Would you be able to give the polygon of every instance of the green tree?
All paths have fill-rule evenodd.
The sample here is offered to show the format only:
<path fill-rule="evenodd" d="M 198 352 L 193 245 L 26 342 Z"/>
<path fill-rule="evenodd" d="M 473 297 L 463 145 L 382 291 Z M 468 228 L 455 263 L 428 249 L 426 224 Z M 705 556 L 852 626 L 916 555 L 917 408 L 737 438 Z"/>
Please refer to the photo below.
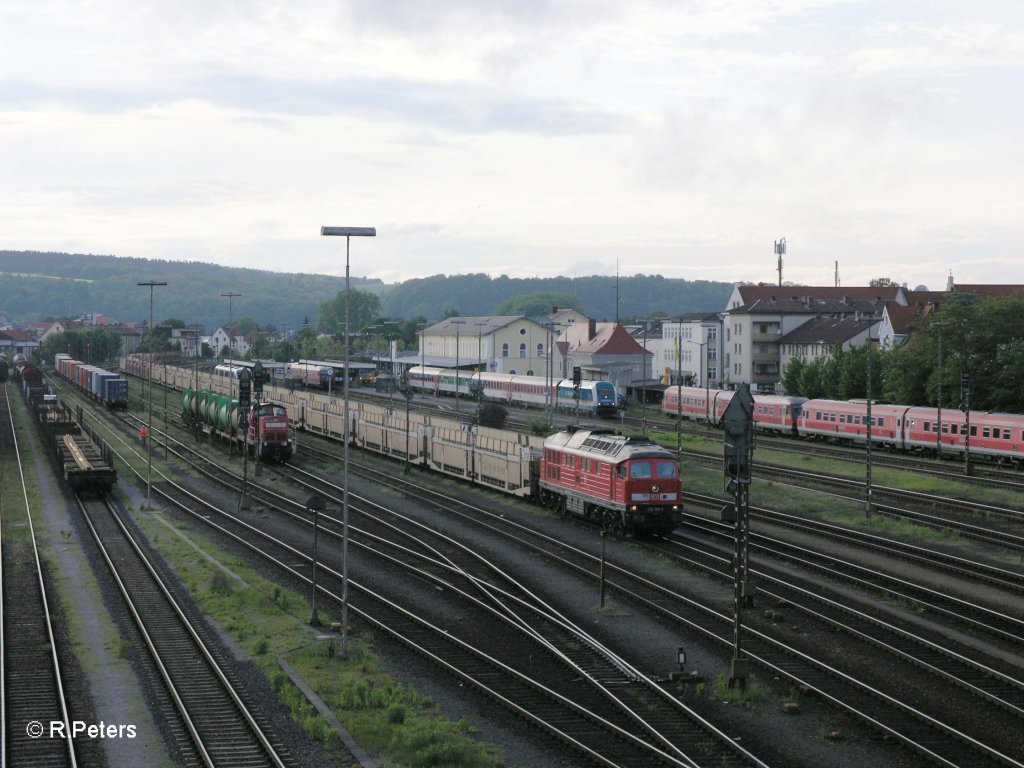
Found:
<path fill-rule="evenodd" d="M 495 309 L 495 314 L 501 316 L 518 315 L 522 314 L 531 317 L 538 317 L 547 316 L 553 308 L 566 309 L 573 309 L 582 312 L 577 301 L 571 294 L 559 292 L 538 292 L 512 297 L 501 304 Z"/>
<path fill-rule="evenodd" d="M 824 366 L 822 358 L 816 358 L 804 366 L 800 376 L 799 391 L 801 395 L 810 399 L 817 399 L 831 396 L 826 392 L 825 385 L 823 380 Z"/>
<path fill-rule="evenodd" d="M 372 320 L 380 314 L 380 300 L 375 294 L 350 288 L 350 306 L 349 317 L 350 331 L 354 332 L 372 323 Z M 343 290 L 333 300 L 320 304 L 317 326 L 321 332 L 335 334 L 343 332 L 345 320 L 345 294 Z"/>
<path fill-rule="evenodd" d="M 801 390 L 801 378 L 808 362 L 802 357 L 798 357 L 790 360 L 785 369 L 781 378 L 781 383 L 786 394 L 790 396 L 805 396 Z"/>

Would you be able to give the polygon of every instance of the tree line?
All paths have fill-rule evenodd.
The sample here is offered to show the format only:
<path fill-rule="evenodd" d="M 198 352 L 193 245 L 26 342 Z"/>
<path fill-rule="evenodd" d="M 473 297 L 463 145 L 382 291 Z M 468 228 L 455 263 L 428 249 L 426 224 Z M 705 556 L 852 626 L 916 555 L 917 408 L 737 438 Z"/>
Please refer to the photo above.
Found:
<path fill-rule="evenodd" d="M 790 362 L 783 373 L 782 382 L 785 392 L 793 396 L 847 400 L 868 398 L 868 353 L 871 357 L 871 395 L 874 400 L 912 405 L 935 405 L 941 401 L 942 408 L 957 408 L 963 405 L 962 376 L 968 376 L 971 383 L 970 409 L 1024 414 L 1024 300 L 1018 298 L 1002 299 L 979 299 L 963 294 L 952 294 L 935 312 L 920 318 L 912 324 L 907 342 L 892 349 L 880 349 L 869 343 L 846 349 L 837 348 L 832 355 L 809 361 L 799 358 Z"/>

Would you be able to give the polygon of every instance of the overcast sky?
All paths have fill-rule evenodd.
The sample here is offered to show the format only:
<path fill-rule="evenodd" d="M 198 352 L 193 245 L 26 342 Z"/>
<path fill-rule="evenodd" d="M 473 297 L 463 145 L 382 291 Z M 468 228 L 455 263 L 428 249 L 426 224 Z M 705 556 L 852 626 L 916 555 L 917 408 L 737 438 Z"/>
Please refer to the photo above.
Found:
<path fill-rule="evenodd" d="M 828 285 L 859 285 L 876 276 L 941 290 L 950 271 L 959 283 L 1024 283 L 1024 4 L 1015 0 L 589 0 L 580 3 L 537 0 L 161 0 L 0 0 L 0 248 L 62 251 L 202 262 L 289 272 L 344 274 L 344 239 L 319 237 L 320 225 L 377 227 L 377 238 L 352 240 L 351 272 L 393 282 L 442 272 L 524 276 L 658 273 L 672 278 L 776 282 L 775 240 L 787 238 L 783 280 Z"/>

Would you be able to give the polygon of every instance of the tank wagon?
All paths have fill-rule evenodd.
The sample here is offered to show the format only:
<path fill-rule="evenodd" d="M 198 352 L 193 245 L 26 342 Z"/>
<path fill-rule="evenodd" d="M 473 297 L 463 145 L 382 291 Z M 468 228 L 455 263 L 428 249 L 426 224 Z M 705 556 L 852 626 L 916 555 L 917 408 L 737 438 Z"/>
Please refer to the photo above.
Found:
<path fill-rule="evenodd" d="M 259 457 L 262 461 L 287 462 L 296 451 L 295 432 L 289 421 L 287 408 L 271 402 L 254 403 L 244 415 L 244 428 L 240 426 L 242 417 L 239 400 L 210 390 L 185 388 L 181 396 L 182 419 L 189 428 L 220 438 L 240 448 L 247 447 L 251 455 Z"/>

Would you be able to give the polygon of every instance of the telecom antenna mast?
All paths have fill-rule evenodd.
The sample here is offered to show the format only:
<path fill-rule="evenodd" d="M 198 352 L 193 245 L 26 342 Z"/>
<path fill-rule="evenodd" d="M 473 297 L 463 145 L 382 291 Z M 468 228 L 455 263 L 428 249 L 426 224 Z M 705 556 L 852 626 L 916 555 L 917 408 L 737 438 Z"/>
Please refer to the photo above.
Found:
<path fill-rule="evenodd" d="M 782 285 L 783 261 L 782 257 L 786 252 L 786 240 L 784 237 L 774 243 L 774 251 L 778 258 L 777 260 L 778 282 L 780 288 Z"/>

